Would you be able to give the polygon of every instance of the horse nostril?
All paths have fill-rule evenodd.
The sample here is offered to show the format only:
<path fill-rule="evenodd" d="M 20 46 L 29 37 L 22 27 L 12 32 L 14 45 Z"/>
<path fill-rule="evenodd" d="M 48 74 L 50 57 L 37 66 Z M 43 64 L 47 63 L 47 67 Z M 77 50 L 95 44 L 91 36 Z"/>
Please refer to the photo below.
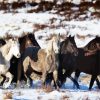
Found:
<path fill-rule="evenodd" d="M 18 54 L 17 53 L 17 57 L 20 57 L 22 55 Z"/>

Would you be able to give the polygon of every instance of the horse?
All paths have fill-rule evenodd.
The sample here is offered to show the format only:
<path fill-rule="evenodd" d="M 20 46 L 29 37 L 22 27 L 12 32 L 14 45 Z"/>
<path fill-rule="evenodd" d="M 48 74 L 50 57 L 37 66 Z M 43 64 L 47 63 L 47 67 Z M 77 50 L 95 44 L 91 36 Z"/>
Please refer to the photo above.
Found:
<path fill-rule="evenodd" d="M 89 56 L 94 55 L 97 51 L 97 66 L 99 66 L 98 70 L 100 70 L 100 39 L 98 36 L 94 41 L 93 43 L 93 40 L 91 44 L 91 42 L 85 47 L 90 49 L 91 47 L 96 49 L 92 50 L 94 49 L 90 50 L 87 50 L 87 53 L 86 51 L 85 56 Z M 89 88 L 90 91 L 92 87 L 95 80 L 96 80 L 96 82 L 98 86 L 99 90 L 100 88 L 100 83 L 98 78 L 97 75 L 92 75 Z M 81 72 L 78 68 L 75 72 L 75 79 L 78 81 L 79 76 Z"/>
<path fill-rule="evenodd" d="M 77 84 L 76 80 L 71 77 L 72 72 L 76 71 L 77 69 L 77 71 L 86 73 L 92 75 L 92 76 L 89 89 L 91 89 L 95 79 L 96 80 L 97 80 L 98 87 L 100 86 L 99 84 L 99 80 L 95 78 L 97 78 L 97 74 L 98 76 L 100 73 L 100 68 L 98 62 L 99 62 L 98 60 L 98 56 L 97 47 L 98 46 L 94 45 L 97 41 L 96 39 L 92 40 L 86 47 L 82 48 L 77 48 L 77 46 L 76 45 L 73 37 L 69 37 L 64 41 L 62 42 L 60 52 L 60 62 L 59 75 L 62 74 L 60 78 L 60 79 L 62 83 L 66 80 L 66 76 L 67 77 L 71 78 L 73 82 L 74 82 L 77 87 L 78 88 L 79 88 L 79 84 Z M 91 50 L 91 45 L 94 46 Z M 65 72 L 62 71 L 64 70 Z M 63 76 L 63 80 L 62 78 Z"/>
<path fill-rule="evenodd" d="M 31 78 L 31 73 L 28 74 L 28 69 L 30 68 L 34 71 L 40 73 L 41 73 L 42 77 L 42 85 L 45 86 L 46 86 L 45 82 L 46 82 L 47 75 L 50 73 L 54 74 L 53 75 L 54 82 L 55 86 L 55 88 L 58 88 L 58 58 L 57 54 L 59 53 L 60 44 L 59 37 L 58 35 L 51 35 L 50 38 L 46 39 L 47 44 L 46 47 L 47 48 L 41 49 L 35 46 L 33 46 L 26 48 L 25 52 L 24 53 L 23 68 L 24 66 L 23 70 L 24 68 L 24 74 L 27 80 L 27 85 L 30 86 L 30 79 L 28 78 Z"/>
<path fill-rule="evenodd" d="M 20 52 L 19 48 L 20 46 L 18 42 L 18 40 L 14 39 L 8 39 L 10 40 L 6 41 L 6 44 L 1 47 L 0 50 L 0 75 L 2 75 L 6 77 L 6 79 L 3 84 L 3 88 L 8 88 L 11 83 L 12 79 L 13 79 L 13 75 L 9 72 L 10 65 L 10 61 L 13 56 L 15 56 L 17 58 L 21 57 L 20 56 Z"/>
<path fill-rule="evenodd" d="M 60 86 L 62 86 L 62 84 L 66 81 L 66 77 L 70 78 L 73 82 L 74 84 L 75 82 L 76 87 L 79 89 L 80 88 L 78 83 L 72 76 L 71 78 L 71 74 L 73 70 L 73 65 L 75 64 L 76 58 L 78 54 L 78 51 L 75 45 L 75 43 L 71 37 L 67 37 L 64 41 L 61 42 L 60 46 L 59 61 L 58 77 L 58 78 L 60 82 Z"/>
<path fill-rule="evenodd" d="M 20 58 L 14 65 L 17 63 L 16 70 L 17 70 L 16 75 L 16 77 L 15 82 L 17 79 L 17 86 L 19 86 L 20 80 L 23 79 L 24 79 L 24 74 L 23 76 L 24 71 L 23 73 L 23 67 L 22 63 L 24 58 L 23 56 L 24 54 L 22 53 L 24 53 L 26 48 L 31 45 L 32 46 L 33 45 L 34 46 L 38 46 L 40 49 L 40 46 L 36 40 L 34 34 L 29 33 L 29 34 L 22 36 L 24 37 L 19 38 L 20 48 L 21 57 Z M 15 75 L 14 69 L 15 70 L 14 68 L 12 71 L 12 73 L 13 71 Z M 18 66 L 18 67 L 17 68 L 17 66 Z"/>

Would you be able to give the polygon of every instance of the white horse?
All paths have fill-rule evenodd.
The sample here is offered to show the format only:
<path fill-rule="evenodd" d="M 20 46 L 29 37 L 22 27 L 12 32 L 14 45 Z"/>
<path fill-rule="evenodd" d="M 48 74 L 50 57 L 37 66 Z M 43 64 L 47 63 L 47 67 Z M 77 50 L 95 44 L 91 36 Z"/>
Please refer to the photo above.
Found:
<path fill-rule="evenodd" d="M 6 80 L 4 81 L 3 88 L 8 88 L 11 83 L 12 79 L 13 79 L 13 75 L 9 72 L 10 65 L 10 61 L 13 56 L 13 55 L 17 58 L 21 57 L 20 56 L 20 51 L 19 44 L 18 40 L 10 39 L 7 41 L 6 40 L 6 44 L 0 48 L 0 76 L 3 75 L 6 77 Z"/>
<path fill-rule="evenodd" d="M 38 48 L 33 46 L 33 47 L 30 48 L 30 45 L 29 48 L 26 49 L 24 53 L 23 53 L 25 58 L 24 58 L 23 62 L 23 66 L 24 74 L 27 80 L 27 86 L 30 86 L 30 82 L 29 77 L 33 80 L 34 79 L 33 77 L 35 76 L 32 77 L 27 74 L 27 72 L 29 68 L 30 65 L 32 69 L 32 70 L 38 72 L 42 73 L 41 74 L 41 77 L 43 78 L 41 78 L 43 85 L 47 85 L 45 84 L 46 82 L 46 78 L 49 73 L 52 73 L 53 75 L 53 79 L 55 86 L 55 88 L 58 88 L 58 83 L 57 85 L 58 79 L 58 63 L 59 65 L 58 59 L 58 55 L 60 47 L 60 35 L 58 35 L 52 34 L 54 35 L 50 35 L 50 37 L 48 37 L 44 40 L 47 42 L 46 47 L 47 48 L 38 49 Z M 37 55 L 35 57 L 35 53 L 36 51 Z M 36 61 L 33 59 L 37 59 Z"/>

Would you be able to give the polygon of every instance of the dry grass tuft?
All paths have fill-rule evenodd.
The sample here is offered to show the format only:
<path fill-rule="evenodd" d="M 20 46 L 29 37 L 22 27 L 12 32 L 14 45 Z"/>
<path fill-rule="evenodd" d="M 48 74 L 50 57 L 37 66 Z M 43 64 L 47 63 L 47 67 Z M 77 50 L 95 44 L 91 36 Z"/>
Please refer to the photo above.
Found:
<path fill-rule="evenodd" d="M 7 99 L 12 100 L 12 97 L 13 93 L 11 92 L 5 92 L 3 96 L 3 100 L 9 100 Z"/>

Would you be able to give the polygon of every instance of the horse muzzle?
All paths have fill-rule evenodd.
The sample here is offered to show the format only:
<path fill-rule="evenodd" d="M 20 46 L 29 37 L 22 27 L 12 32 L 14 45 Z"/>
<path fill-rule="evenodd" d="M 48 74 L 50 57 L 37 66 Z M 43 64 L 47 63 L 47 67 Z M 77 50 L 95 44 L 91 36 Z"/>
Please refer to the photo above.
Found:
<path fill-rule="evenodd" d="M 17 58 L 20 58 L 21 54 L 19 54 L 21 53 L 17 54 Z"/>

